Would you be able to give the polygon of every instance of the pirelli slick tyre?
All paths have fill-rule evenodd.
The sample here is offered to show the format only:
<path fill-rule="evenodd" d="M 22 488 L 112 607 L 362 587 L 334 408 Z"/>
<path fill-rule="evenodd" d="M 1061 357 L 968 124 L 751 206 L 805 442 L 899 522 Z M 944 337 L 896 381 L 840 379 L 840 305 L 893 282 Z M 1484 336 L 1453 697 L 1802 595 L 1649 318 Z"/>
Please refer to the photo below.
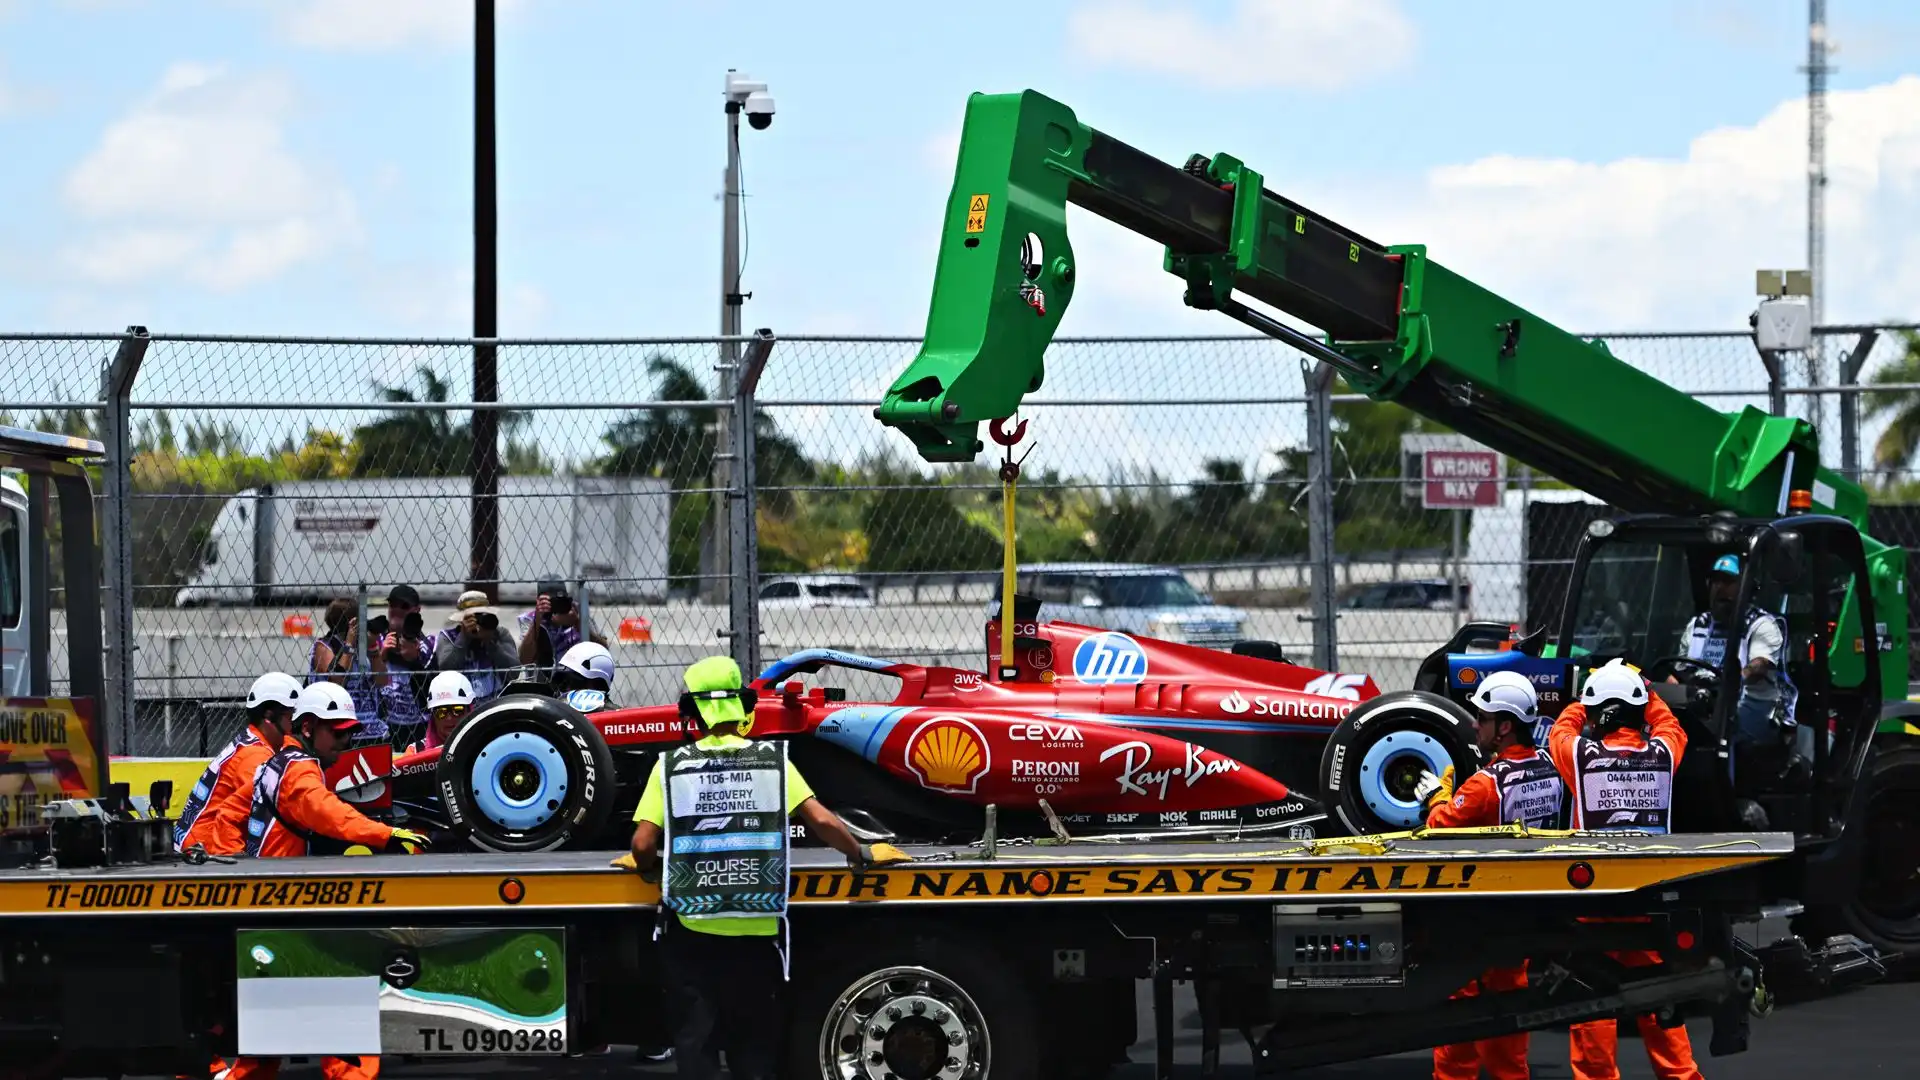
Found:
<path fill-rule="evenodd" d="M 614 760 L 600 732 L 584 715 L 555 699 L 529 695 L 510 695 L 486 704 L 456 730 L 437 766 L 436 779 L 448 824 L 473 846 L 486 851 L 521 853 L 552 850 L 591 842 L 605 824 L 616 798 Z"/>
<path fill-rule="evenodd" d="M 914 1077 L 945 1080 L 1038 1080 L 1042 1075 L 1039 1031 L 1035 1025 L 1042 1009 L 1017 971 L 982 940 L 916 936 L 904 927 L 893 933 L 850 932 L 804 964 L 794 964 L 795 993 L 789 1023 L 787 1076 L 797 1080 L 881 1080 Z"/>
<path fill-rule="evenodd" d="M 1347 830 L 1357 834 L 1410 829 L 1424 822 L 1424 810 L 1413 791 L 1424 771 L 1439 775 L 1448 764 L 1455 768 L 1456 782 L 1463 781 L 1479 764 L 1474 722 L 1462 706 L 1428 691 L 1392 691 L 1364 703 L 1341 721 L 1325 744 L 1320 772 L 1320 797 Z"/>

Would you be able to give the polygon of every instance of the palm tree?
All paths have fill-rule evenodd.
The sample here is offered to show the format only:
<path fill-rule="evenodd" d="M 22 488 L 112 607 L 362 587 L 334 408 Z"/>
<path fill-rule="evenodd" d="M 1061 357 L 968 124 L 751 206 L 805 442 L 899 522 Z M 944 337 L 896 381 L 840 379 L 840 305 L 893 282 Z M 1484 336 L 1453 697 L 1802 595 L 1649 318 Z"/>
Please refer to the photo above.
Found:
<path fill-rule="evenodd" d="M 675 491 L 709 486 L 717 449 L 717 408 L 688 408 L 645 409 L 612 423 L 602 436 L 611 451 L 601 462 L 601 472 L 610 475 L 665 477 Z M 755 461 L 758 484 L 778 489 L 813 478 L 814 468 L 795 441 L 779 433 L 772 417 L 763 411 L 755 412 Z M 647 358 L 647 371 L 656 381 L 656 400 L 664 402 L 703 402 L 711 400 L 706 389 L 685 365 L 657 353 Z M 784 490 L 763 491 L 762 502 L 771 513 L 786 514 L 793 505 L 792 492 Z"/>
<path fill-rule="evenodd" d="M 391 412 L 382 419 L 356 428 L 353 436 L 360 449 L 353 468 L 354 476 L 442 476 L 466 474 L 469 468 L 472 438 L 470 419 L 454 424 L 452 409 L 402 409 Z M 416 370 L 424 385 L 424 395 L 416 396 L 410 388 L 373 383 L 381 399 L 396 404 L 441 404 L 450 401 L 450 384 L 424 364 Z M 505 434 L 514 432 L 529 419 L 527 412 L 507 410 L 499 413 L 499 427 Z"/>
<path fill-rule="evenodd" d="M 1864 417 L 1870 421 L 1887 415 L 1892 418 L 1874 446 L 1874 465 L 1889 473 L 1901 470 L 1911 462 L 1920 446 L 1920 390 L 1906 389 L 1865 393 Z M 1920 332 L 1902 331 L 1903 350 L 1901 355 L 1875 372 L 1868 380 L 1868 384 L 1882 386 L 1920 384 Z"/>

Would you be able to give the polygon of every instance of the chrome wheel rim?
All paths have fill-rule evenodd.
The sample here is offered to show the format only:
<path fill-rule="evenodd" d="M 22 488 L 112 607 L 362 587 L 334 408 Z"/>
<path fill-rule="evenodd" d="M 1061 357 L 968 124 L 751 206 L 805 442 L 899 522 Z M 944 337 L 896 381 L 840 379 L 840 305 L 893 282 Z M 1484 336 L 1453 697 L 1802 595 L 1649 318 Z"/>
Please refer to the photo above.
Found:
<path fill-rule="evenodd" d="M 899 966 L 877 970 L 854 980 L 829 1008 L 821 1032 L 819 1055 L 823 1080 L 985 1080 L 990 1064 L 990 1043 L 984 1015 L 970 996 L 955 982 L 930 968 Z"/>

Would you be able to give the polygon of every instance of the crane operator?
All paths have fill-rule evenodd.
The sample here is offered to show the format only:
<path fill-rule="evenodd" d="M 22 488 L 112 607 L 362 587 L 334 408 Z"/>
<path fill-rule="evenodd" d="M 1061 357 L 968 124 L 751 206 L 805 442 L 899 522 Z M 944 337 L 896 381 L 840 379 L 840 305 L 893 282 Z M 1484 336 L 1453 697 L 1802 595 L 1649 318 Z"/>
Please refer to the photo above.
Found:
<path fill-rule="evenodd" d="M 1762 746 L 1778 743 L 1782 732 L 1793 732 L 1797 693 L 1782 666 L 1788 630 L 1782 617 L 1751 603 L 1742 611 L 1737 610 L 1741 565 L 1738 555 L 1724 554 L 1713 563 L 1709 579 L 1709 608 L 1689 621 L 1682 633 L 1687 658 L 1720 669 L 1730 644 L 1737 635 L 1741 683 L 1736 712 L 1736 742 Z"/>
<path fill-rule="evenodd" d="M 1583 831 L 1670 832 L 1674 777 L 1688 744 L 1679 718 L 1649 687 L 1637 669 L 1617 658 L 1589 673 L 1577 701 L 1567 705 L 1548 733 L 1548 752 L 1558 773 L 1571 792 L 1571 827 Z M 1570 1031 L 1571 1072 L 1575 1080 L 1618 1080 L 1616 1022 L 1610 1019 L 1573 1024 Z M 1635 1018 L 1654 1073 L 1661 1080 L 1701 1080 L 1685 1027 L 1663 1028 L 1651 1013 Z M 1661 960 L 1655 951 L 1610 952 L 1614 960 L 1628 967 L 1652 966 Z"/>
<path fill-rule="evenodd" d="M 1519 823 L 1532 828 L 1565 828 L 1566 790 L 1551 759 L 1537 744 L 1548 725 L 1537 715 L 1538 699 L 1532 680 L 1519 672 L 1501 671 L 1487 674 L 1469 700 L 1475 712 L 1477 745 L 1490 764 L 1453 789 L 1450 765 L 1439 778 L 1426 773 L 1415 792 L 1428 808 L 1427 825 L 1436 828 L 1467 828 Z M 1434 1048 L 1433 1076 L 1438 1080 L 1476 1080 L 1483 1067 L 1491 1080 L 1527 1080 L 1529 1036 L 1525 1031 L 1492 1038 Z M 1491 967 L 1453 996 L 1457 998 L 1477 996 L 1483 989 L 1492 993 L 1526 989 L 1529 983 L 1524 962 L 1516 967 Z"/>

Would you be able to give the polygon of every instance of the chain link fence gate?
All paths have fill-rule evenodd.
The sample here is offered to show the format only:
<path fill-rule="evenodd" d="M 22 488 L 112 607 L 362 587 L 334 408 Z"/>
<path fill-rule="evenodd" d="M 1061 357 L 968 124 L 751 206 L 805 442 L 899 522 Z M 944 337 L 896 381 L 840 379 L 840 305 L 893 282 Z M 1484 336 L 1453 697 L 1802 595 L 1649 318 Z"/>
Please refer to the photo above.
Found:
<path fill-rule="evenodd" d="M 499 341 L 501 444 L 499 614 L 517 658 L 537 582 L 563 576 L 616 657 L 618 702 L 670 701 L 691 658 L 730 650 L 745 663 L 817 646 L 978 669 L 998 580 L 1000 525 L 996 446 L 970 466 L 929 467 L 871 414 L 918 339 L 756 338 Z M 305 673 L 334 601 L 368 626 L 395 585 L 412 585 L 425 598 L 424 632 L 457 632 L 447 618 L 467 578 L 471 340 L 291 339 L 115 335 L 0 337 L 0 420 L 101 438 L 117 463 L 97 480 L 107 558 L 109 645 L 132 643 L 116 730 L 119 753 L 196 754 L 215 750 L 240 721 L 234 703 L 262 669 Z M 1541 507 L 1581 497 L 1511 462 L 1501 506 L 1472 512 L 1422 510 L 1405 445 L 1429 429 L 1408 411 L 1319 385 L 1296 351 L 1265 337 L 1058 340 L 1049 354 L 1047 386 L 1021 412 L 1032 421 L 1017 513 L 1019 552 L 1031 586 L 1080 622 L 1114 621 L 1211 602 L 1221 610 L 1181 631 L 1167 620 L 1143 628 L 1217 644 L 1244 638 L 1272 640 L 1303 662 L 1322 655 L 1396 688 L 1464 616 L 1527 621 L 1530 576 L 1570 555 L 1527 531 Z M 1774 388 L 1746 333 L 1605 335 L 1614 355 L 1723 409 L 1776 404 L 1820 427 L 1826 460 L 1874 487 L 1877 536 L 1920 547 L 1919 485 L 1899 452 L 1902 414 L 1920 431 L 1920 366 L 1908 327 L 1855 327 L 1822 332 L 1816 366 L 1785 356 Z M 1912 370 L 1916 382 L 1885 385 L 1850 423 L 1851 377 Z M 1148 596 L 1115 583 L 1114 567 L 1146 563 L 1178 568 Z M 741 362 L 735 398 L 715 401 L 722 362 Z M 389 684 L 424 682 L 404 651 L 387 672 Z M 55 677 L 66 670 L 56 614 Z M 1327 423 L 1313 424 L 1310 400 L 1324 402 Z"/>

